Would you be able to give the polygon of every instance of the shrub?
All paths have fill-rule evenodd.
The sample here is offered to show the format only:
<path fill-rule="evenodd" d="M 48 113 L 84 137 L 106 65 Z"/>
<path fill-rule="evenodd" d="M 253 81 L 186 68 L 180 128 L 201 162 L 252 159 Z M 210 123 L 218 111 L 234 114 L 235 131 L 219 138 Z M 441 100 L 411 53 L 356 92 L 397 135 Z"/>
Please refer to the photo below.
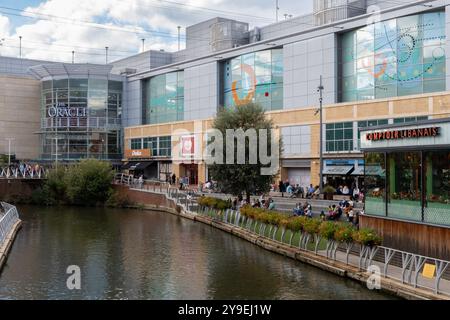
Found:
<path fill-rule="evenodd" d="M 111 207 L 120 208 L 124 208 L 128 207 L 133 204 L 131 202 L 126 194 L 122 194 L 118 192 L 112 192 L 110 196 L 106 202 L 106 206 Z"/>
<path fill-rule="evenodd" d="M 328 240 L 334 240 L 335 238 L 335 233 L 337 229 L 337 224 L 333 222 L 329 221 L 325 221 L 327 222 L 322 222 L 319 227 L 319 235 Z"/>
<path fill-rule="evenodd" d="M 355 228 L 350 225 L 339 224 L 335 232 L 335 240 L 341 242 L 345 243 L 349 243 L 353 241 L 354 239 L 354 233 L 356 232 Z"/>
<path fill-rule="evenodd" d="M 336 193 L 336 189 L 333 187 L 329 185 L 325 186 L 323 189 L 323 193 L 334 194 Z"/>
<path fill-rule="evenodd" d="M 208 197 L 203 196 L 198 199 L 198 203 L 200 206 L 212 208 L 212 209 L 223 210 L 230 209 L 231 207 L 231 202 L 220 199 L 209 197 Z"/>
<path fill-rule="evenodd" d="M 318 234 L 321 223 L 321 220 L 315 219 L 309 219 L 305 222 L 304 227 L 304 231 L 312 235 Z"/>
<path fill-rule="evenodd" d="M 296 218 L 291 218 L 288 225 L 287 224 L 287 228 L 294 232 L 298 232 L 303 230 L 303 226 L 305 221 L 304 218 L 305 217 L 294 217 Z"/>
<path fill-rule="evenodd" d="M 353 240 L 356 242 L 366 246 L 376 246 L 381 244 L 382 243 L 382 239 L 374 230 L 366 228 L 365 228 L 353 233 Z"/>

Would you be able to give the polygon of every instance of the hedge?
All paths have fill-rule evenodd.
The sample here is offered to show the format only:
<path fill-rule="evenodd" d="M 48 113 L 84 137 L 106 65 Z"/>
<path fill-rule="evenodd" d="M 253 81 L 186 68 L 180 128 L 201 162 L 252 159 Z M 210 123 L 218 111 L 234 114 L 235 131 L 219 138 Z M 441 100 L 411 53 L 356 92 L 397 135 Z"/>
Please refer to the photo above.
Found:
<path fill-rule="evenodd" d="M 198 204 L 203 207 L 207 207 L 218 210 L 223 210 L 230 209 L 232 206 L 231 201 L 227 201 L 219 199 L 212 197 L 207 197 L 203 196 L 198 199 Z"/>

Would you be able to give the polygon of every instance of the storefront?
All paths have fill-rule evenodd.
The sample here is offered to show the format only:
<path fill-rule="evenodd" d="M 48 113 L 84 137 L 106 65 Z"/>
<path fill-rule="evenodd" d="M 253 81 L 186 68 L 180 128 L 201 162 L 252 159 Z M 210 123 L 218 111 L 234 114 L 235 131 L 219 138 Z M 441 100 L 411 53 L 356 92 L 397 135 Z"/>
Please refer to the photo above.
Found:
<path fill-rule="evenodd" d="M 361 147 L 365 155 L 365 213 L 369 216 L 440 226 L 450 226 L 450 118 L 420 122 L 413 125 L 387 126 L 382 126 L 361 131 Z"/>

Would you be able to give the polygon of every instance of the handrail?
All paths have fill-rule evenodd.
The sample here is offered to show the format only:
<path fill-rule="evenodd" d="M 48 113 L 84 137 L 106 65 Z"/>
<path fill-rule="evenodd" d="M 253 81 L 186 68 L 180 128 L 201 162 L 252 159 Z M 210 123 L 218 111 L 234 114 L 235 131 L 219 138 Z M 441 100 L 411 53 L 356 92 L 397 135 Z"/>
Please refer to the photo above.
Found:
<path fill-rule="evenodd" d="M 44 179 L 47 173 L 46 169 L 40 166 L 36 169 L 35 166 L 25 166 L 21 168 L 14 166 L 8 166 L 4 167 L 0 167 L 0 179 Z"/>
<path fill-rule="evenodd" d="M 14 225 L 19 221 L 19 217 L 18 212 L 16 207 L 7 203 L 1 202 L 0 201 L 1 206 L 5 209 L 5 213 L 0 213 L 0 247 L 2 246 L 8 235 L 11 231 Z"/>

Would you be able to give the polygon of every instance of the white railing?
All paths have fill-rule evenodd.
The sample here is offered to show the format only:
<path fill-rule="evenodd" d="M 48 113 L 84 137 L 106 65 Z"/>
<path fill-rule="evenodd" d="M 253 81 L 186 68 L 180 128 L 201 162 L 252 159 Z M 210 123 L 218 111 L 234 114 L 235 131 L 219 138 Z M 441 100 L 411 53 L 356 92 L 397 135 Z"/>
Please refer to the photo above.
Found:
<path fill-rule="evenodd" d="M 87 118 L 47 118 L 41 119 L 41 129 L 64 128 L 84 128 L 109 129 L 120 129 L 121 124 L 120 119 L 116 118 L 98 117 L 91 117 Z"/>
<path fill-rule="evenodd" d="M 0 167 L 0 179 L 44 179 L 46 175 L 46 169 L 40 166 L 31 166 L 25 165 L 21 167 L 19 166 L 14 166 Z"/>
<path fill-rule="evenodd" d="M 7 236 L 11 231 L 14 225 L 19 221 L 19 217 L 18 212 L 16 207 L 6 203 L 2 202 L 0 202 L 0 204 L 3 209 L 4 210 L 0 210 L 0 247 L 1 247 L 6 239 Z"/>

